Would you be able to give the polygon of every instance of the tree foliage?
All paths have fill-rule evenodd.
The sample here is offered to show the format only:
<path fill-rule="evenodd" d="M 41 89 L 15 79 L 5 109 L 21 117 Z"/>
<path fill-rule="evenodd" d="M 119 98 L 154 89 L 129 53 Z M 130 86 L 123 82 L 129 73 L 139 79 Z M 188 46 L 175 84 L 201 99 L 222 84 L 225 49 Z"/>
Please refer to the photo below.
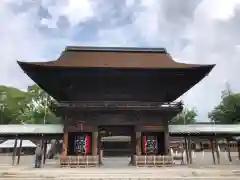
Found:
<path fill-rule="evenodd" d="M 55 114 L 50 111 L 49 106 L 54 100 L 44 91 L 37 85 L 29 86 L 27 92 L 15 88 L 3 86 L 0 86 L 0 124 L 11 124 L 28 123 L 41 124 L 45 123 L 48 124 L 52 124 L 61 123 L 60 118 L 56 117 Z"/>
<path fill-rule="evenodd" d="M 214 108 L 212 112 L 208 113 L 210 114 L 208 115 L 212 122 L 214 122 L 218 124 L 233 124 L 240 123 L 240 93 L 233 93 L 228 87 L 228 89 L 222 92 L 222 99 L 219 105 Z"/>
<path fill-rule="evenodd" d="M 170 124 L 176 125 L 187 124 L 195 124 L 196 122 L 197 113 L 195 109 L 189 109 L 185 108 L 184 110 L 183 108 L 183 111 L 173 118 L 170 122 Z"/>
<path fill-rule="evenodd" d="M 26 97 L 27 95 L 26 93 L 18 89 L 10 87 L 2 86 L 0 86 L 0 124 L 14 124 L 19 123 L 18 119 L 19 113 L 19 111 L 23 105 Z"/>
<path fill-rule="evenodd" d="M 29 103 L 25 105 L 24 109 L 24 113 L 22 115 L 21 119 L 25 119 L 24 120 L 25 123 L 42 124 L 56 124 L 61 123 L 60 118 L 56 117 L 54 113 L 49 109 L 49 106 L 53 103 L 54 99 L 50 96 L 43 90 L 37 85 L 35 84 L 36 85 L 29 86 L 28 89 L 28 101 Z"/>

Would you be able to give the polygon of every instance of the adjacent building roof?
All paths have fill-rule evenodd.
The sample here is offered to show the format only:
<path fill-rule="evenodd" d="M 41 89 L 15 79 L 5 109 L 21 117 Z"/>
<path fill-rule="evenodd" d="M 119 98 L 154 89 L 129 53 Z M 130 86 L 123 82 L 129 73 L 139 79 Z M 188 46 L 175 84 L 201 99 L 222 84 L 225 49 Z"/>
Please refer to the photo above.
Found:
<path fill-rule="evenodd" d="M 173 134 L 208 134 L 212 133 L 221 134 L 240 134 L 240 124 L 219 124 L 190 124 L 188 125 L 170 125 L 169 128 L 169 132 Z"/>
<path fill-rule="evenodd" d="M 63 125 L 53 125 L 47 124 L 43 125 L 39 124 L 34 124 L 16 125 L 13 124 L 9 125 L 0 125 L 0 134 L 59 134 L 63 133 Z"/>
<path fill-rule="evenodd" d="M 207 125 L 201 124 L 195 124 L 193 125 L 169 125 L 169 130 L 170 134 L 176 135 L 177 134 L 181 135 L 185 134 L 188 135 L 196 134 L 194 135 L 203 134 L 221 134 L 236 135 L 240 135 L 240 124 L 229 125 L 221 124 L 214 125 L 210 124 L 205 124 Z M 9 134 L 9 135 L 14 134 L 62 134 L 63 132 L 63 125 L 59 124 L 60 125 L 47 125 L 49 124 L 43 125 L 30 124 L 28 125 L 0 125 L 0 135 L 4 135 Z"/>
<path fill-rule="evenodd" d="M 0 144 L 0 148 L 14 148 L 15 142 L 16 141 L 12 139 L 8 139 L 10 140 L 7 140 L 3 142 Z M 33 148 L 37 146 L 31 141 L 29 140 L 22 140 L 22 146 L 24 148 L 28 147 L 29 148 Z M 20 147 L 20 142 L 21 140 L 17 140 L 17 146 L 15 147 Z"/>

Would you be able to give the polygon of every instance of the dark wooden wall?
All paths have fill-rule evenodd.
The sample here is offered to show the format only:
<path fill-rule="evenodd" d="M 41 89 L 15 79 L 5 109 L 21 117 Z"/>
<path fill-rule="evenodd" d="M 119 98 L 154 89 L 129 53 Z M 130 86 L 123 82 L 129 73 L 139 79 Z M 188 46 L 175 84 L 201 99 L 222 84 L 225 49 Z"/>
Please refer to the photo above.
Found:
<path fill-rule="evenodd" d="M 76 123 L 82 123 L 87 128 L 92 128 L 90 127 L 96 128 L 96 126 L 121 126 L 128 125 L 135 126 L 139 125 L 144 126 L 160 126 L 167 123 L 170 119 L 171 119 L 172 115 L 163 113 L 152 113 L 154 112 L 143 113 L 139 111 L 133 112 L 115 111 L 117 112 L 95 112 L 81 113 L 70 116 L 72 117 L 65 120 L 66 127 L 67 126 L 72 126 L 72 128 L 76 128 Z"/>

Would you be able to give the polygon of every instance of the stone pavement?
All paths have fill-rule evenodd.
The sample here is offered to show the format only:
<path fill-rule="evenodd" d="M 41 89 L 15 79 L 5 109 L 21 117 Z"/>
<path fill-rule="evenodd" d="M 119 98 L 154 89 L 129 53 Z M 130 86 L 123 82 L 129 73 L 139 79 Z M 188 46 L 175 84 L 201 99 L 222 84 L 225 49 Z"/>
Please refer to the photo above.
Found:
<path fill-rule="evenodd" d="M 51 168 L 37 169 L 26 167 L 20 166 L 16 166 L 18 167 L 0 168 L 0 180 L 6 179 L 17 180 L 63 180 L 89 179 L 151 179 L 199 179 L 221 179 L 240 180 L 240 168 L 235 166 L 235 168 L 228 166 L 215 166 L 203 167 L 195 168 L 184 166 L 153 168 L 140 168 L 132 167 L 117 169 L 119 168 Z"/>
<path fill-rule="evenodd" d="M 129 166 L 128 165 L 130 158 L 104 158 L 104 166 L 97 168 L 59 168 L 59 161 L 50 161 L 48 160 L 46 165 L 41 169 L 36 169 L 32 167 L 33 163 L 33 157 L 26 156 L 21 158 L 21 163 L 17 166 L 11 166 L 11 157 L 1 157 L 0 163 L 0 180 L 5 180 L 9 179 L 14 180 L 62 180 L 93 179 L 157 179 L 182 179 L 189 179 L 193 180 L 210 179 L 236 180 L 240 180 L 240 164 L 238 163 L 232 164 L 212 165 L 210 157 L 211 156 L 205 155 L 204 162 L 200 163 L 200 158 L 192 165 L 176 165 L 172 167 L 146 168 L 140 168 Z"/>

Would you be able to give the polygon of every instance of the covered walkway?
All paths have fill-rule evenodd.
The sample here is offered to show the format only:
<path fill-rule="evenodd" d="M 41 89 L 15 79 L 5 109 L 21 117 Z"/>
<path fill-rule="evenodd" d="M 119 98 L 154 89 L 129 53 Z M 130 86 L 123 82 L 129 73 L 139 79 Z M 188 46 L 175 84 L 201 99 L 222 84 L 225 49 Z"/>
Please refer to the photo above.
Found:
<path fill-rule="evenodd" d="M 240 136 L 240 124 L 227 125 L 223 124 L 191 124 L 187 125 L 169 125 L 169 132 L 171 136 L 216 136 L 214 135 L 221 136 L 232 136 L 230 137 L 236 136 Z M 29 138 L 29 135 L 34 138 L 42 137 L 43 135 L 49 137 L 62 138 L 64 126 L 61 124 L 25 124 L 23 125 L 0 125 L 0 135 L 2 138 L 6 137 L 11 138 L 11 137 L 15 139 L 16 135 L 23 138 Z"/>
<path fill-rule="evenodd" d="M 220 164 L 220 155 L 218 145 L 218 141 L 225 139 L 228 144 L 232 140 L 237 141 L 238 147 L 238 156 L 240 160 L 240 144 L 238 136 L 240 136 L 240 124 L 229 125 L 217 124 L 218 125 L 212 124 L 192 124 L 190 125 L 169 125 L 169 133 L 171 137 L 180 137 L 184 138 L 183 146 L 185 150 L 184 151 L 186 155 L 186 160 L 188 164 L 193 164 L 192 155 L 192 143 L 197 140 L 206 139 L 210 141 L 213 161 L 214 164 Z M 20 151 L 21 147 L 17 148 L 17 141 L 20 140 L 42 140 L 43 144 L 43 149 L 46 148 L 46 144 L 47 140 L 56 139 L 60 140 L 63 138 L 64 126 L 60 124 L 56 125 L 51 125 L 47 124 L 43 125 L 35 124 L 27 124 L 23 125 L 0 125 L 0 137 L 2 140 L 11 139 L 15 139 L 16 143 L 15 149 L 16 149 L 13 153 L 13 165 L 15 161 L 14 159 L 17 153 L 17 149 Z M 231 154 L 229 146 L 227 146 L 226 149 L 229 161 L 231 162 L 232 160 Z M 20 157 L 20 153 L 18 153 L 19 155 L 17 164 L 19 164 Z M 46 158 L 46 154 L 44 154 L 44 159 Z"/>

